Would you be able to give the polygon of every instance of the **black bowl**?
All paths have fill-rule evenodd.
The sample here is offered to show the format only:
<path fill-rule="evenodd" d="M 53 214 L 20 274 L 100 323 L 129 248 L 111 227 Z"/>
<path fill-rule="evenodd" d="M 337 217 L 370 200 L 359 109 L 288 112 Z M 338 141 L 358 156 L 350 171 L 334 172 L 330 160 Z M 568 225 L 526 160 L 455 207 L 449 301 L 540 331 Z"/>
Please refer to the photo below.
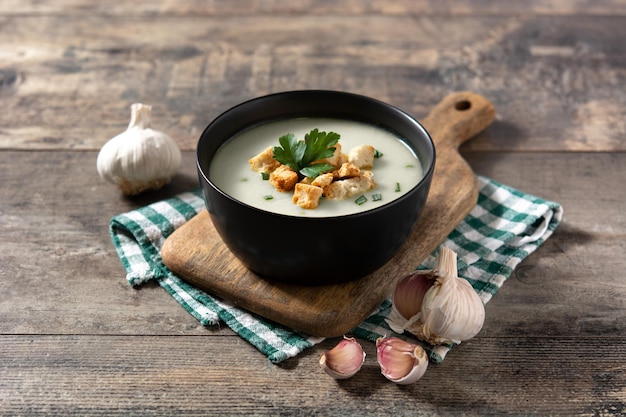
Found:
<path fill-rule="evenodd" d="M 421 124 L 406 113 L 390 105 L 368 97 L 343 92 L 316 90 L 305 90 L 273 94 L 248 101 L 234 107 L 220 115 L 203 131 L 197 146 L 197 167 L 207 209 L 217 231 L 231 252 L 249 269 L 263 277 L 296 284 L 334 284 L 356 279 L 372 273 L 391 259 L 409 235 L 419 216 L 427 198 L 435 163 L 435 148 L 430 136 Z M 270 121 L 295 117 L 327 117 L 354 120 L 373 124 L 394 132 L 408 144 L 418 156 L 424 171 L 424 178 L 405 195 L 387 204 L 356 214 L 333 217 L 299 217 L 276 214 L 247 205 L 229 196 L 214 185 L 209 177 L 209 169 L 213 156 L 222 144 L 244 129 Z M 306 241 L 289 241 L 289 237 L 278 232 L 285 230 L 297 230 L 299 236 L 306 236 Z"/>

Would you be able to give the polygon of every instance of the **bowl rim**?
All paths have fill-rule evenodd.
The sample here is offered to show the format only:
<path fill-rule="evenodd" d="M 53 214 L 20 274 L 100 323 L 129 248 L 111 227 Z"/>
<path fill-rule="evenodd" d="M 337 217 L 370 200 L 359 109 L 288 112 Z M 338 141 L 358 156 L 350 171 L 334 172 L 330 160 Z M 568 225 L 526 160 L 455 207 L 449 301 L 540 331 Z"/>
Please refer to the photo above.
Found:
<path fill-rule="evenodd" d="M 267 94 L 246 100 L 223 111 L 217 116 L 205 127 L 200 135 L 196 149 L 196 164 L 198 172 L 207 184 L 214 190 L 230 201 L 254 211 L 263 213 L 273 217 L 285 218 L 306 221 L 325 221 L 336 219 L 357 218 L 379 212 L 395 204 L 399 204 L 410 197 L 417 190 L 429 182 L 434 172 L 436 160 L 436 149 L 431 135 L 417 119 L 405 111 L 396 106 L 368 96 L 344 91 L 320 89 L 302 89 L 298 90 L 289 90 Z M 207 131 L 229 114 L 260 101 L 267 100 L 280 96 L 300 95 L 301 94 L 325 94 L 349 97 L 353 99 L 368 101 L 376 105 L 385 107 L 405 118 L 421 130 L 432 155 L 429 166 L 424 169 L 422 177 L 412 188 L 399 197 L 382 205 L 355 213 L 331 216 L 302 216 L 279 213 L 256 207 L 241 201 L 225 192 L 210 180 L 208 173 L 205 173 L 200 160 L 200 144 L 205 137 Z M 276 117 L 265 122 L 253 123 L 243 126 L 237 133 L 256 126 L 274 121 L 281 120 L 281 116 Z M 352 120 L 367 123 L 367 121 L 338 115 L 337 119 Z M 405 139 L 397 137 L 412 150 L 417 153 L 413 146 L 408 143 Z M 233 135 L 219 145 L 218 148 L 233 137 Z M 326 117 L 332 118 L 332 114 Z M 387 128 L 393 129 L 392 125 Z"/>

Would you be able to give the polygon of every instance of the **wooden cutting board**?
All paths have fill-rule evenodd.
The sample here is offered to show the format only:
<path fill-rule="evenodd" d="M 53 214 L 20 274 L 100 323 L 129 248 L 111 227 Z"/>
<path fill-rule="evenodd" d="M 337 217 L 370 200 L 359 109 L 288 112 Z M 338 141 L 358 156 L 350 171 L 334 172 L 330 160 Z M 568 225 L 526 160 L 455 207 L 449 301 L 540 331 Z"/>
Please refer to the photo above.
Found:
<path fill-rule="evenodd" d="M 162 257 L 166 266 L 183 279 L 212 295 L 219 297 L 266 318 L 311 335 L 328 337 L 341 336 L 360 324 L 392 291 L 397 280 L 414 270 L 447 236 L 476 204 L 478 192 L 475 174 L 458 152 L 460 145 L 489 126 L 495 117 L 494 107 L 486 98 L 470 92 L 456 92 L 444 98 L 421 122 L 431 135 L 436 147 L 436 166 L 427 202 L 419 219 L 408 239 L 392 260 L 370 275 L 351 282 L 324 286 L 303 286 L 274 282 L 260 277 L 243 266 L 226 247 L 215 230 L 208 214 L 205 210 L 174 232 L 165 242 L 162 248 Z"/>

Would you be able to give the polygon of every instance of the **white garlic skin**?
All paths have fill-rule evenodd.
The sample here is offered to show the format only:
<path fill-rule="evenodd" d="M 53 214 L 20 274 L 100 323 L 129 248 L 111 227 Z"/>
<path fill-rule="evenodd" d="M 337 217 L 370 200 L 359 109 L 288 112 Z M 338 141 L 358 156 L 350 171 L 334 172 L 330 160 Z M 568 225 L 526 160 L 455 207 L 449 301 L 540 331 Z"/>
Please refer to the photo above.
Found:
<path fill-rule="evenodd" d="M 100 177 L 111 183 L 116 184 L 124 194 L 133 195 L 152 189 L 156 190 L 168 184 L 180 167 L 181 163 L 181 155 L 179 147 L 173 139 L 163 132 L 151 128 L 151 106 L 139 103 L 131 104 L 131 120 L 127 130 L 112 138 L 101 148 L 97 160 L 97 170 Z"/>
<path fill-rule="evenodd" d="M 481 299 L 468 281 L 457 276 L 457 262 L 456 253 L 449 248 L 441 247 L 437 256 L 435 269 L 428 271 L 419 271 L 400 280 L 395 290 L 404 292 L 400 294 L 394 292 L 392 312 L 386 320 L 392 330 L 401 334 L 406 330 L 420 339 L 434 345 L 447 344 L 458 344 L 477 335 L 482 328 L 485 318 L 485 309 Z M 406 317 L 416 311 L 419 311 L 411 317 Z M 412 300 L 411 297 L 420 298 L 422 300 Z"/>
<path fill-rule="evenodd" d="M 458 344 L 477 335 L 482 328 L 485 318 L 485 309 L 481 299 L 468 281 L 457 276 L 457 254 L 449 248 L 441 247 L 437 257 L 436 265 L 432 272 L 435 277 L 435 284 L 425 293 L 422 303 L 419 319 L 406 329 L 419 338 L 435 345 L 440 344 Z"/>
<path fill-rule="evenodd" d="M 346 379 L 355 375 L 361 368 L 365 360 L 366 354 L 363 350 L 361 345 L 355 339 L 344 336 L 344 339 L 337 344 L 334 348 L 324 353 L 319 359 L 319 363 L 322 368 L 327 374 L 336 379 Z"/>
<path fill-rule="evenodd" d="M 484 306 L 478 295 L 469 282 L 460 278 L 454 278 L 435 284 L 424 296 L 420 321 L 422 322 L 421 333 L 424 338 L 433 344 L 448 344 L 453 343 L 457 344 L 470 339 L 477 335 L 482 328 L 485 318 Z"/>

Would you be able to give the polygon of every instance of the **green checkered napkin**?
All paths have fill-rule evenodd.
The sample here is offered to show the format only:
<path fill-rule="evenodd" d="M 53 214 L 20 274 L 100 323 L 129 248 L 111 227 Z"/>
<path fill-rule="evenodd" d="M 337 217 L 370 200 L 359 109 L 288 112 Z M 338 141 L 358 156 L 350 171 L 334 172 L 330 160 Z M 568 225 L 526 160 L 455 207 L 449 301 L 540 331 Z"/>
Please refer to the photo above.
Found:
<path fill-rule="evenodd" d="M 153 279 L 190 313 L 205 326 L 216 325 L 221 321 L 262 352 L 273 362 L 277 363 L 294 356 L 323 340 L 290 329 L 233 306 L 226 301 L 217 299 L 180 279 L 163 264 L 159 249 L 170 234 L 205 208 L 201 192 L 197 189 L 114 217 L 110 221 L 111 238 L 127 274 L 126 278 L 131 285 L 136 287 Z M 442 244 L 458 253 L 459 275 L 471 283 L 486 304 L 497 291 L 519 263 L 549 238 L 561 220 L 563 212 L 561 205 L 522 192 L 484 177 L 477 176 L 480 190 L 478 203 Z M 385 300 L 365 321 L 351 332 L 353 336 L 372 341 L 381 336 L 393 334 L 384 320 L 391 311 L 391 300 Z M 452 346 L 424 346 L 434 363 L 441 362 Z M 433 268 L 434 253 L 416 268 Z M 406 339 L 412 336 L 402 335 Z"/>

